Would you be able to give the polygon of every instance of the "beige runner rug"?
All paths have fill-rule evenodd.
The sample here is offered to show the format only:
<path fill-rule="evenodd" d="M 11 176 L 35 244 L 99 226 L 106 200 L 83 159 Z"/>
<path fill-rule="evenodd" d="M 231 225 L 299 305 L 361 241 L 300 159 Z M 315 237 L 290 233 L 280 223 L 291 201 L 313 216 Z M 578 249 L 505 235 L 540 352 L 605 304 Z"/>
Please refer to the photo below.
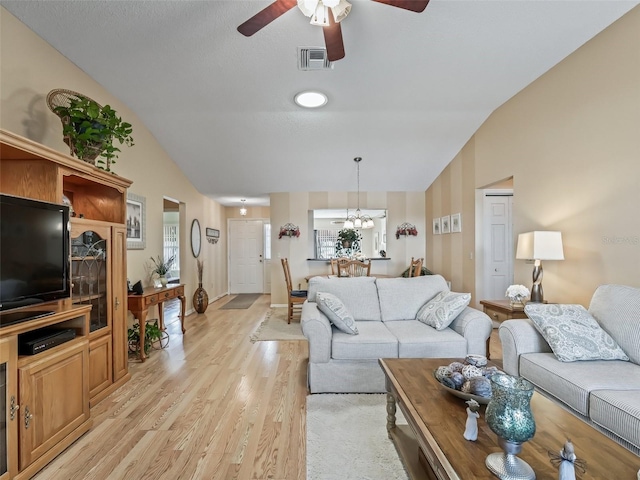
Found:
<path fill-rule="evenodd" d="M 287 322 L 287 307 L 283 308 L 272 308 L 267 313 L 264 320 L 254 333 L 250 337 L 251 342 L 262 341 L 287 340 L 306 340 L 302 332 L 299 319 L 294 317 L 294 319 L 289 325 Z"/>

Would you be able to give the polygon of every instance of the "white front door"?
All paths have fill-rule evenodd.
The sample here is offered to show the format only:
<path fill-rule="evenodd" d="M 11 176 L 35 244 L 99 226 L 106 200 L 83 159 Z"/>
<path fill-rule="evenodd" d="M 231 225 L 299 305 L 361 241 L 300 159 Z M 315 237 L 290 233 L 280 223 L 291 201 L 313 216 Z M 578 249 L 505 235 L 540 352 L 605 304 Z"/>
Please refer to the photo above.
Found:
<path fill-rule="evenodd" d="M 263 234 L 263 220 L 253 220 L 229 219 L 229 290 L 230 294 L 251 293 L 264 293 Z"/>
<path fill-rule="evenodd" d="M 513 257 L 512 222 L 512 204 L 513 196 L 509 194 L 495 194 L 487 193 L 484 197 L 484 236 L 483 243 L 486 248 L 484 255 L 485 268 L 484 289 L 484 299 L 504 299 L 506 290 L 513 281 Z"/>

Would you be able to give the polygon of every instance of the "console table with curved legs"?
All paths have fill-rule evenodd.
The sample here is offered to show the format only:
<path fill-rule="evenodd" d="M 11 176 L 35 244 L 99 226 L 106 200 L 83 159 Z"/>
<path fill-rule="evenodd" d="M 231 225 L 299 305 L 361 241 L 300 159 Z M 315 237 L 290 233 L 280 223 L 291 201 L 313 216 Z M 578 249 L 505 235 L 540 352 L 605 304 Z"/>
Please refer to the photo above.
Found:
<path fill-rule="evenodd" d="M 148 311 L 150 306 L 158 305 L 159 317 L 159 325 L 161 330 L 165 330 L 163 315 L 163 302 L 177 297 L 181 301 L 180 320 L 182 333 L 185 333 L 184 321 L 186 302 L 184 294 L 184 284 L 169 284 L 165 287 L 155 288 L 149 287 L 144 289 L 142 294 L 128 294 L 128 309 L 139 322 L 140 340 L 140 358 L 143 363 L 147 359 L 144 350 L 145 327 Z"/>

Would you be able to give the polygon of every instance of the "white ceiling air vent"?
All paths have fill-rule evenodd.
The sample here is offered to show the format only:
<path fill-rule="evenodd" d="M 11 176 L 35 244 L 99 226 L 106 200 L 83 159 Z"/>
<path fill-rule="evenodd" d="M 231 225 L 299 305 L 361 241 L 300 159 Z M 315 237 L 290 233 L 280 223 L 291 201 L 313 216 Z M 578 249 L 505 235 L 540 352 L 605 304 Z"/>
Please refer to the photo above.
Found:
<path fill-rule="evenodd" d="M 326 50 L 325 48 L 315 47 L 298 47 L 298 66 L 299 70 L 314 70 L 333 69 L 333 63 L 328 60 Z"/>

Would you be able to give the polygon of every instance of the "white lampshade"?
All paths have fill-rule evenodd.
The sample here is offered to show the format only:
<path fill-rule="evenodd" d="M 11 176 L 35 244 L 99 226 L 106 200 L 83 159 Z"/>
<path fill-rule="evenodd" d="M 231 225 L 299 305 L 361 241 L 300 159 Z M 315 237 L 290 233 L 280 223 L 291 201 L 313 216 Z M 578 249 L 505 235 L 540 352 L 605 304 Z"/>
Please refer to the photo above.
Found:
<path fill-rule="evenodd" d="M 330 26 L 329 15 L 329 11 L 328 7 L 323 4 L 322 1 L 318 1 L 318 3 L 314 13 L 311 16 L 310 24 L 318 26 Z"/>
<path fill-rule="evenodd" d="M 340 0 L 337 6 L 331 8 L 333 13 L 335 22 L 339 22 L 346 18 L 349 13 L 351 9 L 351 4 L 345 0 Z"/>
<path fill-rule="evenodd" d="M 345 18 L 349 13 L 351 9 L 351 4 L 345 0 L 297 0 L 297 5 L 304 15 L 311 18 L 311 24 L 323 26 L 329 26 L 328 9 L 331 8 L 335 21 L 339 22 Z"/>
<path fill-rule="evenodd" d="M 564 260 L 563 248 L 561 232 L 557 231 L 535 231 L 519 234 L 518 239 L 516 255 L 516 259 L 537 260 Z"/>
<path fill-rule="evenodd" d="M 353 221 L 352 221 L 348 219 L 348 220 L 345 221 L 343 227 L 345 229 L 352 229 L 354 228 L 354 224 Z"/>

